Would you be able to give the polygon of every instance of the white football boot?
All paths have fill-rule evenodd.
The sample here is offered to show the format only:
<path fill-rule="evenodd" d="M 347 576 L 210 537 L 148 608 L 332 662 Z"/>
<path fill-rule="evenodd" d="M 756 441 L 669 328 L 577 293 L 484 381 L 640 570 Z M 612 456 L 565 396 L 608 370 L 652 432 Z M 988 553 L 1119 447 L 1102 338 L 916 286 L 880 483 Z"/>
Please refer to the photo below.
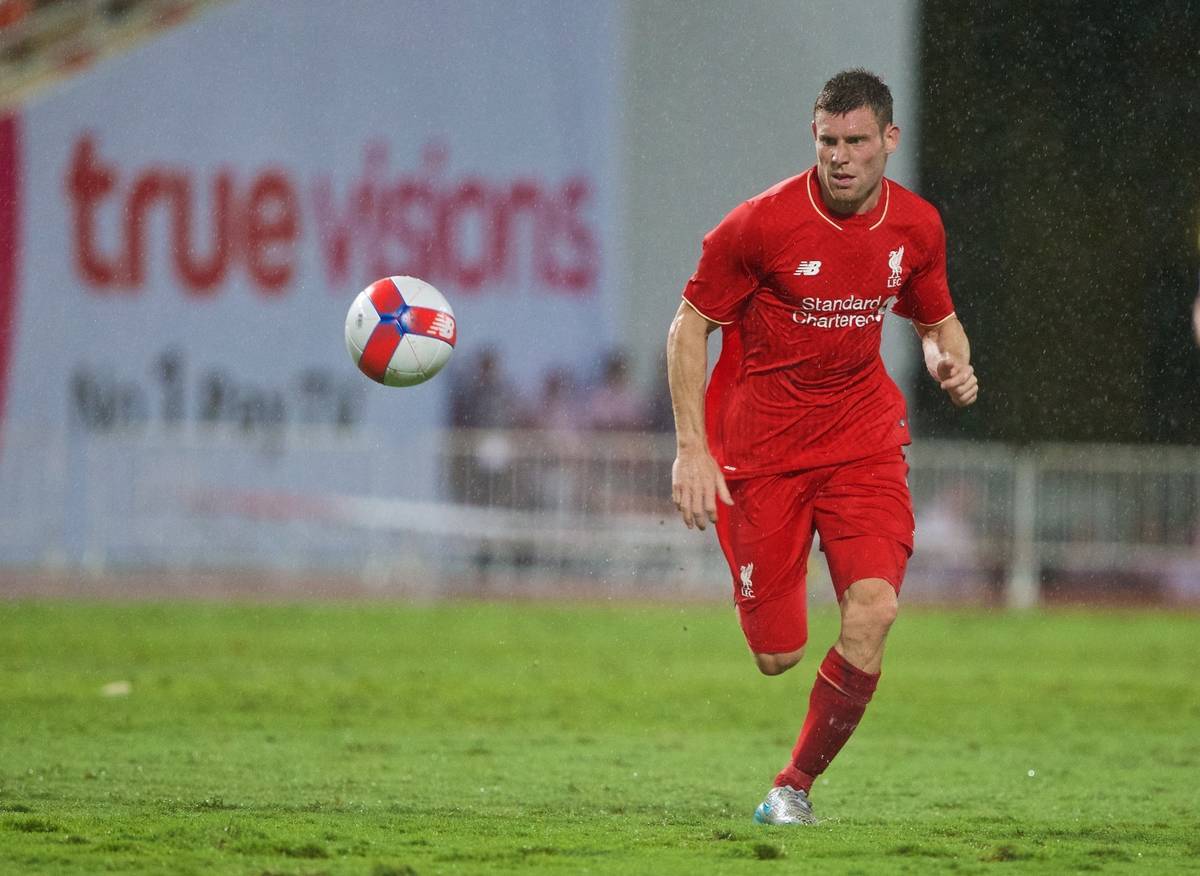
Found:
<path fill-rule="evenodd" d="M 791 825 L 796 824 L 813 825 L 818 823 L 806 792 L 787 786 L 778 786 L 771 789 L 764 800 L 757 808 L 754 814 L 754 821 L 761 824 L 776 825 Z"/>

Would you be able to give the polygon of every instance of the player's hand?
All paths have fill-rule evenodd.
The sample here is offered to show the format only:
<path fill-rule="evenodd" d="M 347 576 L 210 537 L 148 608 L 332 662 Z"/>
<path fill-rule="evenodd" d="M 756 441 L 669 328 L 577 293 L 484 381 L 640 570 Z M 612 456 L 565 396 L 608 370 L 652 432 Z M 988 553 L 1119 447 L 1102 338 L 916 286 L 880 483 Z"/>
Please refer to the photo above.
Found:
<path fill-rule="evenodd" d="M 706 450 L 696 451 L 681 451 L 674 462 L 672 469 L 672 497 L 676 507 L 680 512 L 684 523 L 689 529 L 696 528 L 704 530 L 709 522 L 715 523 L 717 519 L 717 499 L 727 505 L 733 505 L 733 500 L 724 478 L 714 458 Z"/>
<path fill-rule="evenodd" d="M 978 380 L 971 364 L 960 363 L 948 355 L 943 355 L 937 366 L 937 378 L 942 389 L 947 392 L 953 404 L 959 407 L 964 407 L 974 403 L 978 395 Z"/>

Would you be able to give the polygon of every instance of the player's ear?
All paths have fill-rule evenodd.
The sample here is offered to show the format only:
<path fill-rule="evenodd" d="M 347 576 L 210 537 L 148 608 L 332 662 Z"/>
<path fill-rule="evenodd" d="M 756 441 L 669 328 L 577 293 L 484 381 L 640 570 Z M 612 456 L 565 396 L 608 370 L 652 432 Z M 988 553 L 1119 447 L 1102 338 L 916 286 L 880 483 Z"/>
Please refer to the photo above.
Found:
<path fill-rule="evenodd" d="M 811 122 L 811 127 L 814 143 L 817 139 L 817 129 L 815 119 Z"/>
<path fill-rule="evenodd" d="M 900 128 L 894 124 L 888 124 L 885 129 L 883 134 L 885 153 L 891 155 L 898 147 L 900 139 Z"/>

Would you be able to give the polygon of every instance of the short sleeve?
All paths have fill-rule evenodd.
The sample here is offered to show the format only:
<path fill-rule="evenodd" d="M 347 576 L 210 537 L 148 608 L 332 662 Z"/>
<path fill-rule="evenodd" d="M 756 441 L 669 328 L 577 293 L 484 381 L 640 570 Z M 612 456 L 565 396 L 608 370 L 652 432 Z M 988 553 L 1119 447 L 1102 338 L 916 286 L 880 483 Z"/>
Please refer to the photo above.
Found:
<path fill-rule="evenodd" d="M 686 285 L 683 294 L 684 299 L 703 316 L 712 322 L 726 324 L 734 322 L 746 301 L 759 285 L 759 251 L 752 225 L 753 215 L 752 204 L 745 202 L 733 210 L 713 229 L 704 237 L 701 257 L 695 272 Z"/>
<path fill-rule="evenodd" d="M 954 314 L 954 306 L 949 292 L 946 269 L 946 238 L 943 224 L 935 211 L 927 227 L 930 232 L 930 242 L 923 253 L 924 257 L 904 284 L 892 309 L 899 316 L 915 320 L 926 325 L 936 325 Z"/>

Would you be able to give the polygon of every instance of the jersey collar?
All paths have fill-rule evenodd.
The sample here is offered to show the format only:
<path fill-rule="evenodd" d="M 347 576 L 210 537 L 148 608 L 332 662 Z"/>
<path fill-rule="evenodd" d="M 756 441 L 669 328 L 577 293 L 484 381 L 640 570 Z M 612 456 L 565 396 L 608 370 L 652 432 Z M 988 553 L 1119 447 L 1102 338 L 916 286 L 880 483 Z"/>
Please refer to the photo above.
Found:
<path fill-rule="evenodd" d="M 864 228 L 870 232 L 878 228 L 885 222 L 890 204 L 890 183 L 885 176 L 882 181 L 882 190 L 877 204 L 867 213 L 848 216 L 837 215 L 828 210 L 821 195 L 815 166 L 807 172 L 806 187 L 811 205 L 815 212 L 827 223 L 842 232 L 848 228 Z"/>

